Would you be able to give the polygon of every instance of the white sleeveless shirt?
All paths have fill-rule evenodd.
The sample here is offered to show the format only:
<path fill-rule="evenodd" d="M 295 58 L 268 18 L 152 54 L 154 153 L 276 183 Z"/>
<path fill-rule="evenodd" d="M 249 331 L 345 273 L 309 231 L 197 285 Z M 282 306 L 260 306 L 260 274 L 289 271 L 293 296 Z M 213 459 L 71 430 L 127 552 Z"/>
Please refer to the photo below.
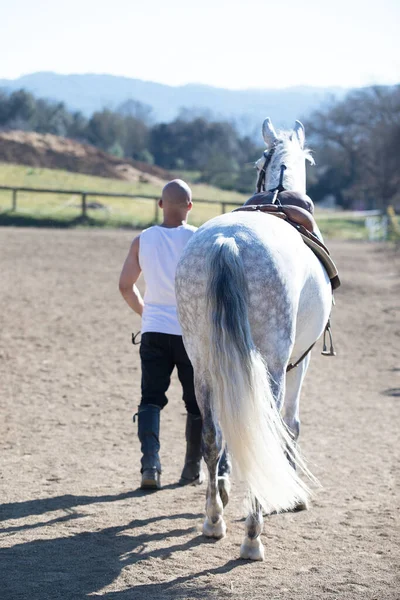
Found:
<path fill-rule="evenodd" d="M 168 228 L 156 225 L 145 230 L 140 234 L 139 251 L 139 262 L 144 278 L 146 286 L 144 297 L 144 308 L 142 316 L 141 333 L 154 332 L 178 335 L 183 335 L 177 316 L 175 289 L 175 274 L 177 265 L 185 246 L 197 228 L 189 225 L 185 224 L 175 228 Z"/>

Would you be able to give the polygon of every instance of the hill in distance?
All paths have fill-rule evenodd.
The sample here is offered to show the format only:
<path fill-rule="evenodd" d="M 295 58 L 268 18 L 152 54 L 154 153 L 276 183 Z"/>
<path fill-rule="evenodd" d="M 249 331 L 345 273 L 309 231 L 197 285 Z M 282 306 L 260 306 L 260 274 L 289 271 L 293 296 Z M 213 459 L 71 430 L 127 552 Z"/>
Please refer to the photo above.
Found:
<path fill-rule="evenodd" d="M 88 74 L 62 75 L 50 72 L 39 72 L 20 77 L 14 80 L 0 79 L 0 88 L 12 91 L 23 88 L 39 97 L 64 102 L 69 109 L 80 111 L 87 116 L 104 108 L 115 109 L 128 99 L 133 99 L 152 107 L 154 120 L 158 122 L 169 122 L 177 116 L 182 108 L 192 109 L 194 113 L 204 111 L 221 120 L 234 120 L 242 133 L 252 134 L 259 132 L 264 118 L 268 115 L 277 127 L 292 127 L 296 119 L 306 118 L 312 111 L 321 107 L 333 98 L 341 100 L 348 90 L 340 88 L 294 87 L 283 89 L 263 89 L 231 90 L 196 84 L 191 84 L 175 87 L 142 80 L 104 74 Z"/>
<path fill-rule="evenodd" d="M 125 158 L 117 158 L 106 153 L 93 146 L 50 134 L 13 130 L 0 132 L 0 163 L 8 163 L 25 165 L 38 168 L 49 168 L 96 176 L 123 180 L 138 183 L 152 183 L 160 186 L 173 177 L 170 172 L 160 167 Z"/>

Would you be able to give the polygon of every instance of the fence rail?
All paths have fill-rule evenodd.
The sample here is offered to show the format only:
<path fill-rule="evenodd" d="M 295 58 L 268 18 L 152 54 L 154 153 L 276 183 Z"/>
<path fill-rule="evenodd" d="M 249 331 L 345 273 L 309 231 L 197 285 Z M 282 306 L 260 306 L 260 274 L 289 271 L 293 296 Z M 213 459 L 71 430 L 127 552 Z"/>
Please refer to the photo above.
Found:
<path fill-rule="evenodd" d="M 79 196 L 81 199 L 80 205 L 81 211 L 81 218 L 85 220 L 88 216 L 88 209 L 92 208 L 88 202 L 88 197 L 119 198 L 124 198 L 132 200 L 147 200 L 154 203 L 154 222 L 157 223 L 159 219 L 159 205 L 158 207 L 159 196 L 143 194 L 136 194 L 109 192 L 103 192 L 88 190 L 79 190 L 75 189 L 71 190 L 48 188 L 37 188 L 21 186 L 10 186 L 0 185 L 0 191 L 7 191 L 11 192 L 11 211 L 16 212 L 18 203 L 18 193 L 22 192 L 34 194 L 54 194 Z M 373 241 L 378 240 L 387 239 L 390 231 L 390 236 L 396 239 L 400 239 L 400 230 L 398 221 L 392 207 L 389 207 L 387 214 L 379 210 L 364 211 L 360 211 L 349 213 L 349 216 L 356 217 L 363 219 L 368 238 Z M 196 198 L 195 203 L 219 206 L 223 215 L 226 211 L 228 207 L 243 205 L 238 201 L 225 201 Z"/>
<path fill-rule="evenodd" d="M 11 191 L 11 211 L 17 211 L 17 196 L 18 192 L 35 193 L 46 193 L 70 195 L 81 196 L 81 217 L 86 219 L 87 215 L 88 205 L 87 201 L 88 197 L 97 197 L 122 198 L 148 200 L 155 202 L 154 218 L 157 222 L 159 214 L 159 208 L 158 206 L 159 196 L 155 196 L 143 194 L 134 194 L 107 192 L 100 192 L 89 190 L 65 190 L 45 188 L 35 188 L 16 186 L 4 186 L 0 185 L 0 190 Z M 222 215 L 226 212 L 227 206 L 241 206 L 242 202 L 228 201 L 216 201 L 196 198 L 194 202 L 221 206 Z"/>

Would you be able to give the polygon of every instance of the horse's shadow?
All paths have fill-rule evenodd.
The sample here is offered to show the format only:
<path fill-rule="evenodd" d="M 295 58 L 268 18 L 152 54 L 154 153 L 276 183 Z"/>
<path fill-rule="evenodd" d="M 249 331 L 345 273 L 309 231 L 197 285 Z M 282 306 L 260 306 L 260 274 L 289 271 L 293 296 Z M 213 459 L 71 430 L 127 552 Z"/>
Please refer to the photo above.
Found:
<path fill-rule="evenodd" d="M 149 559 L 169 559 L 173 554 L 185 551 L 203 544 L 212 543 L 197 534 L 186 542 L 179 542 L 180 538 L 193 532 L 194 528 L 174 529 L 158 533 L 131 535 L 127 531 L 160 520 L 155 518 L 140 520 L 134 520 L 124 526 L 106 528 L 97 532 L 83 532 L 70 537 L 32 541 L 7 548 L 0 549 L 0 562 L 2 566 L 2 573 L 0 577 L 3 600 L 13 600 L 17 598 L 25 598 L 31 600 L 49 600 L 55 598 L 66 600 L 81 600 L 111 584 L 119 575 L 123 568 L 142 562 L 151 575 L 159 568 L 159 564 L 150 562 Z M 231 561 L 224 566 L 181 577 L 165 583 L 152 583 L 135 586 L 123 591 L 104 593 L 104 597 L 114 600 L 150 597 L 154 598 L 165 598 L 171 594 L 176 598 L 187 595 L 187 583 L 211 572 L 220 573 L 226 572 L 238 565 L 241 561 Z M 166 538 L 174 540 L 172 544 L 158 549 L 148 550 L 148 543 L 165 540 Z M 204 588 L 200 595 L 200 590 L 193 590 L 193 597 L 207 597 Z M 177 519 L 185 515 L 173 515 L 172 519 Z"/>
<path fill-rule="evenodd" d="M 143 562 L 143 569 L 149 570 L 149 574 L 158 570 L 160 562 L 152 563 L 153 559 L 166 560 L 172 558 L 175 553 L 183 552 L 203 544 L 213 543 L 198 534 L 195 526 L 165 530 L 155 533 L 146 533 L 143 528 L 153 523 L 183 519 L 189 520 L 202 518 L 202 514 L 183 513 L 179 514 L 153 516 L 143 519 L 135 519 L 124 525 L 105 528 L 95 532 L 85 531 L 71 536 L 66 528 L 64 537 L 39 539 L 0 549 L 0 586 L 2 600 L 13 600 L 17 598 L 33 600 L 52 600 L 59 597 L 65 600 L 82 600 L 112 584 L 124 568 Z M 16 518 L 60 509 L 69 510 L 68 515 L 44 523 L 3 529 L 11 538 L 16 531 L 85 516 L 73 510 L 74 506 L 123 499 L 138 496 L 138 491 L 112 496 L 95 497 L 70 495 L 2 506 L 3 518 Z M 190 582 L 210 573 L 225 573 L 243 562 L 232 561 L 213 570 L 207 570 L 174 579 L 164 583 L 148 583 L 134 586 L 122 591 L 103 592 L 103 596 L 110 600 L 128 600 L 147 597 L 155 599 L 187 597 Z M 200 585 L 191 591 L 191 598 L 205 598 L 210 594 Z M 166 541 L 161 548 L 154 548 L 153 542 Z M 180 540 L 191 535 L 190 539 Z"/>
<path fill-rule="evenodd" d="M 114 592 L 109 592 L 104 595 L 105 600 L 143 600 L 148 598 L 154 600 L 165 600 L 170 598 L 177 599 L 181 598 L 186 600 L 189 598 L 202 600 L 216 597 L 215 589 L 212 588 L 209 583 L 200 583 L 198 580 L 202 577 L 227 573 L 238 567 L 245 567 L 250 564 L 238 559 L 233 559 L 228 561 L 225 565 L 211 569 L 207 569 L 190 575 L 178 577 L 168 582 L 138 585 L 130 589 Z M 232 593 L 228 591 L 224 593 L 219 590 L 218 597 L 232 597 Z"/>

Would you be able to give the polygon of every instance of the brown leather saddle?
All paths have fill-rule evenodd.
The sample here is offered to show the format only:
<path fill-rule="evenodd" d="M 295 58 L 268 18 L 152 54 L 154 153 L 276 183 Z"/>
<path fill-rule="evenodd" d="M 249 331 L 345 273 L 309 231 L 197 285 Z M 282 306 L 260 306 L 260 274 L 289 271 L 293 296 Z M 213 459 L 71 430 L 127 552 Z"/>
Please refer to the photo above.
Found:
<path fill-rule="evenodd" d="M 243 211 L 248 212 L 260 212 L 272 215 L 283 219 L 295 228 L 300 234 L 305 244 L 311 249 L 321 262 L 326 270 L 332 285 L 332 290 L 337 289 L 340 285 L 340 281 L 337 269 L 335 264 L 330 256 L 329 250 L 316 234 L 318 230 L 313 214 L 314 206 L 312 200 L 304 194 L 286 190 L 278 193 L 274 192 L 262 192 L 254 194 L 244 205 L 234 210 L 233 212 Z"/>

